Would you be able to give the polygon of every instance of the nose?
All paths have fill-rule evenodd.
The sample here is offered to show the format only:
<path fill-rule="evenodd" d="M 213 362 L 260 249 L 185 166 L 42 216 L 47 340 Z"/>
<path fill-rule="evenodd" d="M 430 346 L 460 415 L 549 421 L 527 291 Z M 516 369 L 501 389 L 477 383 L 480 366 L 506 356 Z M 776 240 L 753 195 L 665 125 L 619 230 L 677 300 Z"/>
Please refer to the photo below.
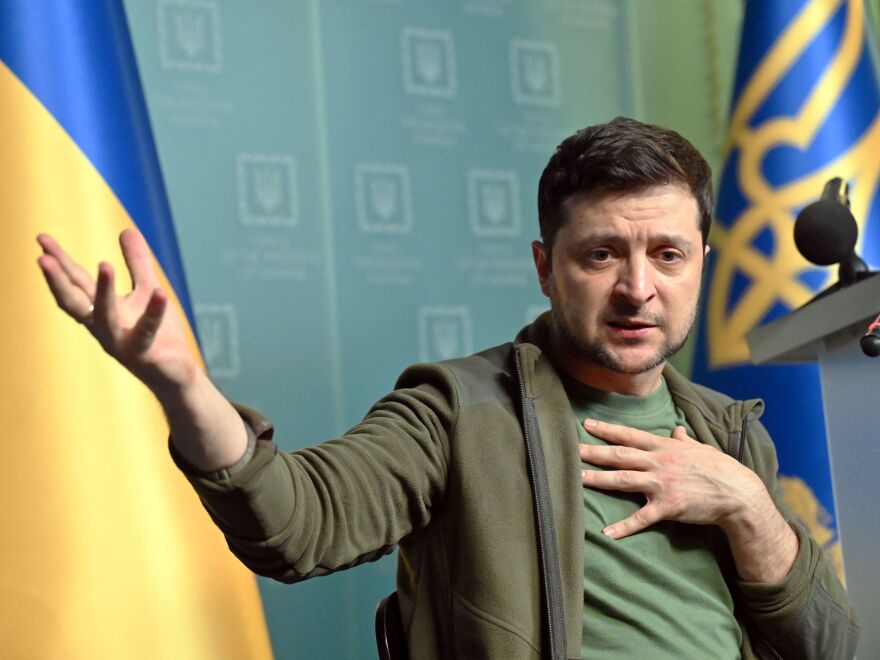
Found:
<path fill-rule="evenodd" d="M 633 306 L 639 308 L 648 303 L 656 294 L 654 273 L 648 260 L 645 255 L 635 255 L 622 260 L 620 266 L 614 290 L 614 294 L 624 299 Z"/>

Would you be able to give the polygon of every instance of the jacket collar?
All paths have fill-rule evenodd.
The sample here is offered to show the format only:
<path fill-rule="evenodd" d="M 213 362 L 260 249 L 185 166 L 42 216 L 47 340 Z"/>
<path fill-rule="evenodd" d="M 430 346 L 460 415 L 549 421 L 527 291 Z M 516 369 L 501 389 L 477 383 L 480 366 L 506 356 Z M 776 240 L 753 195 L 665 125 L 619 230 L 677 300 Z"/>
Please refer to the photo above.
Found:
<path fill-rule="evenodd" d="M 541 315 L 532 323 L 521 330 L 514 341 L 515 349 L 519 352 L 522 363 L 524 383 L 528 395 L 536 398 L 561 385 L 557 369 L 551 359 L 549 328 L 550 311 Z"/>
<path fill-rule="evenodd" d="M 760 399 L 738 401 L 694 384 L 668 362 L 662 371 L 676 406 L 685 414 L 693 428 L 693 418 L 698 417 L 707 425 L 717 432 L 734 432 L 741 428 L 744 420 L 758 419 L 763 414 L 764 402 Z M 527 393 L 534 397 L 542 396 L 550 389 L 561 385 L 557 370 L 550 356 L 550 311 L 544 313 L 520 331 L 514 341 L 515 348 L 519 351 L 523 367 L 523 374 Z"/>

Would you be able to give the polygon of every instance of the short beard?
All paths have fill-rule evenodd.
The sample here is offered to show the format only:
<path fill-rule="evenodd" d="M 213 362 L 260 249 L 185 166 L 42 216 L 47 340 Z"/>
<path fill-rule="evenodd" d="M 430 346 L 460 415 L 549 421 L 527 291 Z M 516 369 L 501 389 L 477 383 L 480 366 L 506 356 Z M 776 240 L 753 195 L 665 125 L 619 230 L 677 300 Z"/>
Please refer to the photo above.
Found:
<path fill-rule="evenodd" d="M 599 343 L 586 343 L 577 338 L 571 330 L 564 317 L 551 300 L 551 316 L 553 329 L 564 351 L 574 355 L 578 358 L 585 361 L 621 374 L 636 375 L 648 372 L 660 366 L 679 351 L 686 342 L 694 326 L 697 315 L 697 305 L 689 322 L 688 329 L 681 340 L 671 344 L 667 339 L 654 356 L 642 363 L 631 367 L 625 367 L 614 354 Z M 631 345 L 637 345 L 641 340 L 625 340 L 621 343 Z"/>

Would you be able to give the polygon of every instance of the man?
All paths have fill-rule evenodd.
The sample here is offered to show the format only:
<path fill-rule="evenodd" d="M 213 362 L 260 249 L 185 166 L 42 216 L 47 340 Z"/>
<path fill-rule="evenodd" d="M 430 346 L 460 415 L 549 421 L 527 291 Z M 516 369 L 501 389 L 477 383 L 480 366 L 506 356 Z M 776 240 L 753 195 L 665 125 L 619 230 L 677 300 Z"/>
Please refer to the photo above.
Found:
<path fill-rule="evenodd" d="M 252 410 L 230 405 L 189 357 L 179 319 L 168 313 L 143 241 L 137 233 L 123 233 L 120 242 L 135 285 L 130 297 L 115 298 L 112 269 L 102 263 L 96 283 L 47 236 L 39 263 L 60 306 L 89 329 L 106 349 L 152 389 L 165 408 L 172 428 L 171 452 L 241 561 L 260 574 L 292 582 L 373 560 L 399 545 L 398 596 L 411 658 L 516 658 L 559 657 L 666 658 L 848 658 L 854 655 L 858 628 L 848 600 L 813 539 L 794 521 L 780 498 L 773 445 L 758 421 L 762 402 L 737 402 L 686 381 L 665 362 L 683 343 L 694 321 L 712 208 L 710 168 L 690 144 L 673 132 L 624 118 L 585 129 L 561 143 L 540 180 L 539 207 L 542 241 L 532 244 L 540 284 L 553 308 L 509 343 L 467 358 L 408 368 L 393 391 L 344 437 L 291 454 L 280 453 L 272 441 L 272 426 Z"/>

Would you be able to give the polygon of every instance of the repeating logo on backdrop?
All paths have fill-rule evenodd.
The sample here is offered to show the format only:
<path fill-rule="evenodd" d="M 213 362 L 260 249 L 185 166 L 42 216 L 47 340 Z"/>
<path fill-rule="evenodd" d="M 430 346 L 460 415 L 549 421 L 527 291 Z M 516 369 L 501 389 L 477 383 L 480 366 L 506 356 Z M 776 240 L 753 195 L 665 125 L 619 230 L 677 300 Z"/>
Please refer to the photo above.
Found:
<path fill-rule="evenodd" d="M 240 368 L 239 336 L 236 310 L 232 304 L 201 305 L 197 304 L 194 309 L 202 353 L 208 370 L 212 377 L 226 378 L 234 378 L 239 374 Z"/>
<path fill-rule="evenodd" d="M 404 27 L 401 32 L 400 40 L 404 91 L 408 94 L 442 98 L 453 98 L 457 92 L 457 72 L 454 37 L 451 31 L 410 27 Z"/>
<path fill-rule="evenodd" d="M 473 350 L 473 340 L 470 313 L 466 306 L 422 306 L 418 310 L 419 354 L 420 360 L 427 362 L 446 360 L 471 354 Z"/>
<path fill-rule="evenodd" d="M 359 229 L 365 233 L 404 234 L 409 233 L 413 227 L 412 200 L 409 170 L 407 166 L 398 164 L 370 163 L 358 163 L 355 167 L 355 195 L 357 222 Z"/>
<path fill-rule="evenodd" d="M 217 73 L 222 69 L 222 50 L 219 8 L 216 0 L 158 0 L 158 45 L 161 65 L 167 69 Z"/>
<path fill-rule="evenodd" d="M 239 153 L 236 160 L 239 215 L 242 225 L 251 226 L 291 227 L 299 224 L 299 199 L 295 158 L 289 154 Z"/>
<path fill-rule="evenodd" d="M 560 106 L 562 95 L 558 47 L 553 43 L 516 39 L 509 44 L 509 67 L 511 91 L 513 100 L 517 105 L 551 107 Z"/>
<path fill-rule="evenodd" d="M 470 227 L 473 234 L 479 237 L 506 238 L 518 236 L 521 230 L 518 177 L 514 171 L 471 169 L 467 176 L 468 214 Z"/>

